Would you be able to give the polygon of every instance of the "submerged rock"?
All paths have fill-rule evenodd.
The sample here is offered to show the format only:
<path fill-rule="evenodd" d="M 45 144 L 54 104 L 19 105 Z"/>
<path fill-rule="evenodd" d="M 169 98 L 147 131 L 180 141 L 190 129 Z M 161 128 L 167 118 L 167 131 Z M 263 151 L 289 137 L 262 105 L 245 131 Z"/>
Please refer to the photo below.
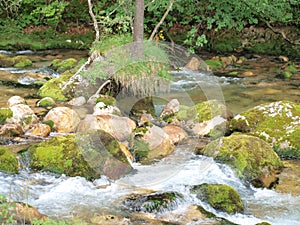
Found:
<path fill-rule="evenodd" d="M 283 168 L 283 164 L 278 156 L 270 146 L 269 144 L 259 138 L 248 135 L 238 134 L 233 134 L 228 137 L 223 137 L 213 141 L 200 150 L 201 154 L 212 157 L 217 161 L 223 163 L 227 164 L 236 171 L 237 176 L 244 180 L 249 182 L 256 187 L 265 187 L 269 188 L 273 186 L 278 180 L 276 174 Z"/>
<path fill-rule="evenodd" d="M 70 176 L 82 176 L 89 180 L 97 179 L 102 175 L 104 175 L 111 179 L 118 179 L 131 171 L 131 167 L 117 140 L 114 139 L 111 135 L 104 131 L 100 130 L 94 130 L 83 133 L 79 133 L 75 135 L 59 136 L 47 141 L 31 146 L 28 150 L 31 156 L 30 166 L 34 169 L 39 170 L 49 171 Z"/>
<path fill-rule="evenodd" d="M 3 171 L 13 173 L 15 174 L 18 173 L 18 161 L 16 157 L 9 149 L 4 147 L 0 147 L 0 171 Z"/>
<path fill-rule="evenodd" d="M 300 158 L 300 105 L 289 101 L 279 101 L 276 102 L 264 104 L 257 106 L 237 115 L 231 120 L 230 127 L 231 131 L 239 131 L 253 135 L 258 137 L 266 141 L 271 144 L 271 145 L 282 158 Z"/>
<path fill-rule="evenodd" d="M 126 199 L 123 203 L 126 208 L 130 211 L 134 212 L 155 213 L 168 211 L 173 210 L 178 207 L 178 203 L 183 197 L 182 195 L 176 192 L 164 192 L 162 193 L 140 194 L 132 194 L 126 198 Z"/>
<path fill-rule="evenodd" d="M 223 184 L 209 184 L 205 183 L 203 184 L 194 186 L 191 191 L 192 193 L 196 194 L 199 199 L 206 202 L 211 205 L 214 209 L 222 211 L 231 214 L 244 212 L 244 206 L 239 194 L 235 189 L 230 186 Z"/>

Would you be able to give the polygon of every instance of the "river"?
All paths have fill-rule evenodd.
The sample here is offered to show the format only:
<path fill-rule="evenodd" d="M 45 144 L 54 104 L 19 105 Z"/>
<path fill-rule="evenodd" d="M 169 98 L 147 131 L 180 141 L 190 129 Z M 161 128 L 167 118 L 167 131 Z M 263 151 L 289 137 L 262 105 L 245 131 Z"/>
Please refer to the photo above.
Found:
<path fill-rule="evenodd" d="M 39 173 L 33 172 L 27 167 L 26 157 L 21 160 L 23 167 L 18 175 L 10 175 L 0 172 L 0 193 L 7 195 L 11 200 L 26 202 L 36 207 L 42 213 L 54 218 L 63 219 L 78 217 L 85 220 L 96 214 L 109 214 L 127 216 L 129 212 L 123 210 L 121 200 L 124 196 L 142 189 L 146 189 L 158 191 L 175 191 L 181 193 L 183 198 L 175 209 L 166 212 L 158 216 L 162 217 L 166 214 L 172 215 L 184 213 L 190 205 L 200 205 L 219 216 L 241 225 L 250 225 L 265 221 L 275 225 L 295 225 L 300 224 L 300 195 L 294 195 L 276 192 L 275 190 L 257 189 L 245 184 L 238 179 L 229 167 L 215 162 L 210 158 L 193 155 L 194 146 L 191 144 L 179 145 L 173 154 L 154 164 L 146 166 L 135 163 L 133 165 L 135 172 L 119 180 L 112 182 L 103 177 L 92 182 L 88 181 L 81 177 L 68 177 L 64 175 L 60 176 L 49 173 Z M 272 57 L 266 56 L 259 60 L 254 58 L 249 62 L 251 70 L 258 75 L 245 78 L 209 75 L 201 73 L 194 73 L 186 71 L 174 72 L 172 82 L 171 93 L 165 96 L 157 96 L 161 98 L 176 98 L 188 105 L 209 99 L 218 99 L 224 101 L 233 112 L 237 113 L 262 103 L 275 101 L 284 99 L 299 102 L 300 98 L 299 81 L 299 73 L 289 80 L 275 78 L 275 73 L 270 70 L 274 67 L 282 65 Z M 242 214 L 229 215 L 218 212 L 192 195 L 188 189 L 193 185 L 197 185 L 203 183 L 222 183 L 230 185 L 238 190 L 246 207 L 246 211 Z M 65 58 L 77 56 L 78 58 L 86 56 L 86 52 L 76 52 L 72 51 L 60 52 L 55 51 L 37 54 L 30 52 L 23 53 L 39 58 L 29 70 L 39 72 L 48 68 L 52 59 L 56 57 Z M 4 107 L 8 98 L 13 95 L 28 96 L 36 91 L 36 88 L 21 86 L 12 86 L 0 85 L 1 95 L 0 107 Z M 196 222 L 192 224 L 200 224 Z"/>

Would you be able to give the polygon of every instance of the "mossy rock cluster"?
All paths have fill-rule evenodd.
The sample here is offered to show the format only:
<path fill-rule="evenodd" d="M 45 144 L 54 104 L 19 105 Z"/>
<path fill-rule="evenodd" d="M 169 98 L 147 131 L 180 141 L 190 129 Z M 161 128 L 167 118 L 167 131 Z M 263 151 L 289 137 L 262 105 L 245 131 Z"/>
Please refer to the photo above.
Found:
<path fill-rule="evenodd" d="M 74 74 L 70 71 L 66 71 L 57 78 L 54 78 L 48 81 L 38 90 L 37 95 L 42 98 L 49 97 L 50 97 L 54 100 L 59 101 L 64 101 L 68 100 L 66 96 L 64 94 L 62 90 L 62 88 L 64 85 L 69 79 Z"/>
<path fill-rule="evenodd" d="M 62 73 L 73 68 L 77 65 L 78 61 L 77 60 L 73 58 L 71 58 L 63 60 L 59 59 L 54 59 L 52 62 L 50 67 L 56 71 L 60 73 Z"/>
<path fill-rule="evenodd" d="M 22 68 L 27 67 L 32 65 L 32 61 L 26 56 L 16 56 L 12 57 L 8 55 L 2 54 L 0 54 L 0 67 L 11 67 L 13 66 L 18 68 Z"/>
<path fill-rule="evenodd" d="M 31 146 L 28 150 L 31 156 L 30 167 L 37 170 L 49 171 L 70 176 L 82 176 L 89 180 L 98 179 L 102 174 L 112 179 L 117 179 L 131 171 L 131 167 L 128 162 L 126 157 L 122 151 L 118 142 L 109 134 L 101 130 L 95 130 L 74 135 L 61 136 L 55 137 L 50 140 Z"/>
<path fill-rule="evenodd" d="M 5 123 L 7 118 L 11 118 L 13 115 L 13 113 L 11 109 L 9 108 L 0 108 L 0 124 L 4 124 Z"/>
<path fill-rule="evenodd" d="M 163 193 L 158 193 L 144 194 L 146 195 L 140 194 L 133 194 L 126 198 L 126 199 L 123 203 L 125 207 L 134 212 L 153 213 L 157 213 L 175 209 L 177 206 L 177 202 L 184 197 L 180 194 L 175 192 L 165 192 Z"/>
<path fill-rule="evenodd" d="M 116 99 L 114 97 L 107 95 L 101 95 L 96 99 L 96 103 L 101 102 L 102 102 L 107 106 L 116 106 Z"/>
<path fill-rule="evenodd" d="M 18 173 L 18 161 L 16 157 L 8 148 L 2 147 L 0 149 L 0 171 L 3 171 L 15 174 Z"/>
<path fill-rule="evenodd" d="M 203 183 L 205 184 L 198 185 L 193 187 L 191 191 L 193 193 L 197 195 L 197 198 L 201 199 L 201 200 L 206 202 L 211 205 L 214 209 L 222 211 L 231 214 L 244 212 L 244 206 L 239 194 L 235 189 L 230 186 L 223 184 L 211 184 Z"/>
<path fill-rule="evenodd" d="M 207 121 L 215 117 L 216 116 L 226 113 L 227 109 L 225 105 L 220 102 L 216 100 L 209 100 L 197 104 L 191 107 L 183 106 L 181 106 L 179 111 L 176 115 L 177 119 L 187 121 L 191 120 L 194 122 L 202 122 Z"/>
<path fill-rule="evenodd" d="M 246 181 L 252 184 L 257 187 L 270 187 L 277 182 L 276 173 L 283 168 L 283 164 L 281 160 L 268 143 L 256 137 L 248 135 L 240 134 L 233 134 L 227 137 L 222 137 L 218 139 L 211 142 L 202 149 L 200 150 L 200 154 L 207 156 L 212 157 L 218 162 L 226 164 L 236 171 L 237 176 Z M 267 178 L 266 180 L 263 178 Z"/>
<path fill-rule="evenodd" d="M 230 125 L 230 129 L 233 131 L 237 131 L 250 134 L 258 137 L 268 142 L 277 152 L 282 158 L 300 158 L 300 105 L 293 102 L 287 101 L 280 101 L 276 102 L 264 104 L 257 106 L 239 114 L 232 119 Z"/>

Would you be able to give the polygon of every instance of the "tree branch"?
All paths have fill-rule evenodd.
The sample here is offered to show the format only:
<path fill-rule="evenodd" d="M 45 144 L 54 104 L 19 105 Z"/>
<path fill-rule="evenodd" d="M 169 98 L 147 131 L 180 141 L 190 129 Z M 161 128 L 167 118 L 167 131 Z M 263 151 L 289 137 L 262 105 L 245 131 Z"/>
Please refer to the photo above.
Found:
<path fill-rule="evenodd" d="M 153 40 L 154 37 L 157 32 L 157 31 L 161 25 L 164 21 L 166 17 L 170 11 L 173 5 L 175 0 L 171 0 L 170 3 L 170 4 L 163 16 L 159 22 L 155 27 L 151 34 L 150 38 L 149 39 L 149 40 Z"/>
<path fill-rule="evenodd" d="M 89 12 L 90 16 L 91 16 L 93 21 L 94 27 L 96 33 L 95 42 L 98 42 L 100 37 L 100 34 L 98 24 L 95 16 L 92 9 L 93 7 L 91 0 L 88 0 Z"/>

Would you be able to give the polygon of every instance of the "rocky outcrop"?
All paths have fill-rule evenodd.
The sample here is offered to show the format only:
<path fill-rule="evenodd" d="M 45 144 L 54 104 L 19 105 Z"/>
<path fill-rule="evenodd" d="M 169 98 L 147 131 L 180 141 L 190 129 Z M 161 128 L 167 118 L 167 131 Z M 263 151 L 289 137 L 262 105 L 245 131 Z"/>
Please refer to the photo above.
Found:
<path fill-rule="evenodd" d="M 269 188 L 273 186 L 278 180 L 277 175 L 279 171 L 281 171 L 283 164 L 277 154 L 273 150 L 268 143 L 258 138 L 249 135 L 237 134 L 233 134 L 228 137 L 222 137 L 218 139 L 213 141 L 204 147 L 200 152 L 201 154 L 212 157 L 217 161 L 229 165 L 236 172 L 237 176 L 244 180 L 249 182 L 253 185 L 257 187 L 265 187 Z"/>

